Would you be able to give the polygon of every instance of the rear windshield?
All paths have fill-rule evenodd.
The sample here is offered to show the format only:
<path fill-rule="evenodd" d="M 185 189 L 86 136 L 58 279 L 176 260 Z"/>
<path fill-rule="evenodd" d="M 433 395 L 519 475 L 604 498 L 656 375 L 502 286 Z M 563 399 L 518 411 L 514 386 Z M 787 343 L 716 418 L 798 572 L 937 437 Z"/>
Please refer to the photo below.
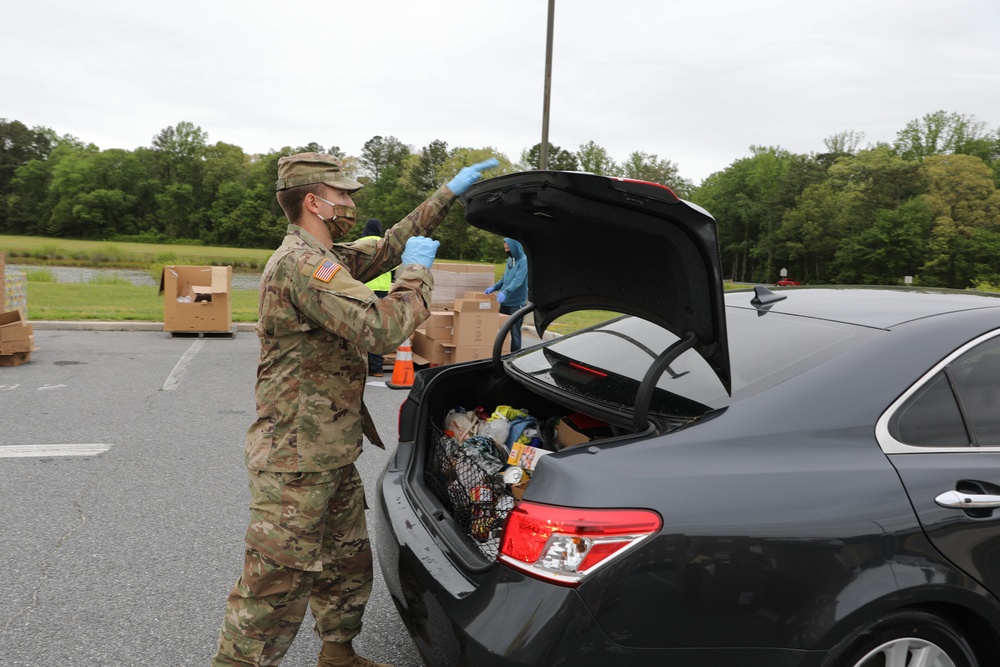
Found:
<path fill-rule="evenodd" d="M 771 313 L 761 316 L 753 309 L 726 308 L 732 374 L 733 396 L 729 396 L 708 363 L 694 350 L 687 351 L 674 361 L 659 380 L 650 407 L 652 413 L 680 417 L 697 416 L 709 409 L 720 408 L 786 380 L 879 334 L 879 330 L 834 322 Z M 647 321 L 632 317 L 621 317 L 593 328 L 562 337 L 515 358 L 511 363 L 515 370 L 588 400 L 600 402 L 615 410 L 631 410 L 639 384 L 654 359 L 678 338 L 674 334 Z"/>

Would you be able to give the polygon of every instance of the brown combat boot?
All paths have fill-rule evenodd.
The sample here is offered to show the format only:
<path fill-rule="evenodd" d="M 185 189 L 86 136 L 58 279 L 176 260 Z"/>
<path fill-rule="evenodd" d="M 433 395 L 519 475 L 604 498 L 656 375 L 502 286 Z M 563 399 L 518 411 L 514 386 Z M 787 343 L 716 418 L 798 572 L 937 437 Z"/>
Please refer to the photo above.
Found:
<path fill-rule="evenodd" d="M 322 650 L 316 667 L 394 667 L 388 664 L 375 662 L 359 656 L 355 653 L 351 643 L 324 642 Z"/>

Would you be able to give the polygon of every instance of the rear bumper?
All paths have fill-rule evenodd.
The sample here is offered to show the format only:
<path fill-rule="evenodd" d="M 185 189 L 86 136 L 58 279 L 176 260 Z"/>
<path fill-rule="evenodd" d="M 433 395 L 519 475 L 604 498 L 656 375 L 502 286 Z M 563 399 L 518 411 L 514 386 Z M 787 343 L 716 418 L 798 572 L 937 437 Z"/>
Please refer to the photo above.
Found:
<path fill-rule="evenodd" d="M 539 581 L 496 563 L 479 573 L 465 573 L 455 565 L 442 541 L 437 541 L 423 522 L 442 519 L 420 515 L 406 492 L 401 460 L 409 458 L 408 443 L 403 443 L 389 462 L 378 484 L 376 547 L 386 585 L 401 616 L 427 666 L 448 666 L 503 667 L 563 664 L 585 667 L 619 664 L 678 667 L 731 666 L 801 667 L 820 664 L 817 652 L 734 648 L 637 649 L 618 645 L 603 632 L 575 590 Z"/>

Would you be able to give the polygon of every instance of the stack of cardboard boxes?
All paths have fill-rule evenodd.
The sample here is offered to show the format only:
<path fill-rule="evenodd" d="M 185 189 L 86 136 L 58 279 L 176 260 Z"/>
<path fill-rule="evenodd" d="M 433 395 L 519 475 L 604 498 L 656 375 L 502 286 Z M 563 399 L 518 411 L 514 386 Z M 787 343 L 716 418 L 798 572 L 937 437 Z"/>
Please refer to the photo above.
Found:
<path fill-rule="evenodd" d="M 508 317 L 499 313 L 499 304 L 491 297 L 484 294 L 485 289 L 496 283 L 493 265 L 486 264 L 462 264 L 448 263 L 432 268 L 435 282 L 431 305 L 433 309 L 430 317 L 416 330 L 412 343 L 414 361 L 419 364 L 442 365 L 483 359 L 491 356 L 495 339 L 502 324 Z M 504 344 L 503 353 L 509 352 L 509 337 Z"/>
<path fill-rule="evenodd" d="M 0 313 L 0 366 L 16 366 L 30 361 L 31 352 L 35 351 L 33 335 L 33 326 L 27 321 L 22 307 L 15 310 Z"/>
<path fill-rule="evenodd" d="M 434 287 L 431 304 L 432 308 L 450 309 L 454 301 L 464 298 L 465 292 L 475 292 L 481 294 L 496 282 L 494 267 L 489 264 L 463 263 L 445 263 L 441 262 L 434 265 L 431 270 L 434 280 Z"/>
<path fill-rule="evenodd" d="M 463 297 L 454 301 L 449 309 L 433 310 L 430 317 L 416 330 L 412 343 L 415 362 L 419 364 L 442 365 L 491 358 L 495 339 L 502 324 L 509 317 L 499 313 L 499 304 L 493 299 L 479 292 L 466 292 Z M 504 343 L 502 351 L 507 354 L 510 350 L 510 340 L 508 336 Z"/>
<path fill-rule="evenodd" d="M 5 258 L 5 253 L 0 252 L 0 366 L 16 366 L 30 361 L 31 352 L 35 351 L 32 325 L 27 322 L 27 317 L 24 308 L 20 306 L 7 310 L 6 302 L 7 282 Z"/>
<path fill-rule="evenodd" d="M 5 253 L 0 253 L 0 312 L 12 311 L 22 307 L 27 317 L 27 277 L 24 272 L 7 270 L 5 263 Z"/>

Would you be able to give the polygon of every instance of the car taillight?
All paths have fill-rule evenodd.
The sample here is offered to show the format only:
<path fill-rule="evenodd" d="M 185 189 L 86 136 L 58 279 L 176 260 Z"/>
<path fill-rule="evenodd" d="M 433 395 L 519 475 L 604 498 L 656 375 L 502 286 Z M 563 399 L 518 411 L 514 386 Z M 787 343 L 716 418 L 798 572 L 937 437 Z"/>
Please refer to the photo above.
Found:
<path fill-rule="evenodd" d="M 509 514 L 502 537 L 498 559 L 511 567 L 545 580 L 567 586 L 575 586 L 594 571 L 626 553 L 661 529 L 662 521 L 658 513 L 644 509 L 597 509 L 560 507 L 522 501 Z"/>

